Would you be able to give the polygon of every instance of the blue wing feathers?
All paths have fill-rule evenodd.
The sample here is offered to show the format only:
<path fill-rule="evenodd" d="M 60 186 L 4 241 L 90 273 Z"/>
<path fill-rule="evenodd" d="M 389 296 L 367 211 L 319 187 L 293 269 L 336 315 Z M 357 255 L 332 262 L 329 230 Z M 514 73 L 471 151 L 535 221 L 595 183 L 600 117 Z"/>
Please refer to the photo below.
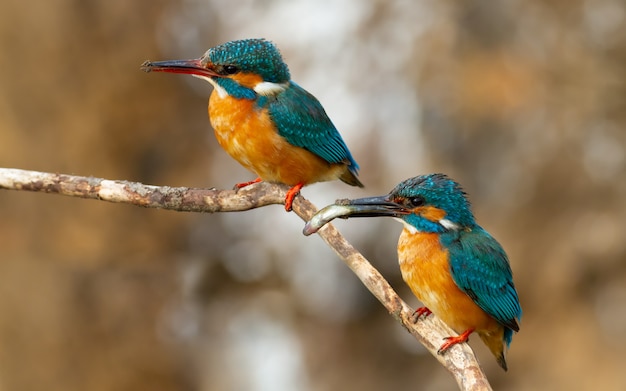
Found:
<path fill-rule="evenodd" d="M 522 314 L 518 296 L 513 283 L 512 272 L 505 252 L 496 240 L 480 227 L 476 227 L 471 232 L 461 231 L 452 234 L 456 236 L 449 239 L 448 247 L 450 252 L 450 268 L 451 274 L 457 286 L 471 297 L 476 304 L 500 323 L 505 326 L 505 342 L 510 343 L 513 331 L 519 331 L 518 321 Z"/>
<path fill-rule="evenodd" d="M 355 174 L 358 169 L 358 165 L 351 155 L 341 136 L 325 112 L 322 106 L 315 97 L 291 81 L 290 87 L 278 95 L 275 99 L 268 102 L 269 113 L 277 127 L 279 134 L 292 144 L 306 149 L 330 163 L 348 162 L 350 170 Z"/>

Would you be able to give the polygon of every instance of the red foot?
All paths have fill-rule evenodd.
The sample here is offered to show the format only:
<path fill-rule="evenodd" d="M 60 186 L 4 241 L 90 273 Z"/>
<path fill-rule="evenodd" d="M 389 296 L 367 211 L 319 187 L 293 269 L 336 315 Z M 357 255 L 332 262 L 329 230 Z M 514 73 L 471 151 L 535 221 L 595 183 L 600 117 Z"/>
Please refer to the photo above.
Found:
<path fill-rule="evenodd" d="M 456 344 L 461 343 L 467 342 L 469 338 L 469 336 L 474 330 L 475 329 L 471 328 L 463 332 L 461 335 L 457 336 L 452 336 L 444 338 L 447 341 L 443 344 L 442 344 L 438 351 L 438 354 L 442 354 L 451 347 Z"/>
<path fill-rule="evenodd" d="M 428 317 L 428 316 L 433 313 L 426 307 L 420 307 L 415 310 L 411 317 L 411 320 L 415 323 L 418 321 L 421 316 Z"/>
<path fill-rule="evenodd" d="M 259 177 L 252 181 L 240 183 L 235 184 L 234 189 L 237 190 L 255 183 L 258 183 L 262 181 L 263 180 Z"/>
<path fill-rule="evenodd" d="M 286 195 L 285 202 L 285 210 L 288 212 L 292 210 L 292 204 L 295 197 L 297 196 L 304 185 L 303 183 L 299 183 L 294 186 L 290 188 Z"/>

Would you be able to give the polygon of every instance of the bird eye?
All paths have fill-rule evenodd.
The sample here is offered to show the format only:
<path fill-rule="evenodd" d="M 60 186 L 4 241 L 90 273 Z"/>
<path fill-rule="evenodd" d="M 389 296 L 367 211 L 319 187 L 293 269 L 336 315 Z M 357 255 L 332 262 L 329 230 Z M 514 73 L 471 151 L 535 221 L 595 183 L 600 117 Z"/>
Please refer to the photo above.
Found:
<path fill-rule="evenodd" d="M 239 68 L 237 66 L 231 65 L 224 65 L 221 72 L 227 75 L 231 75 L 236 73 L 239 72 Z"/>
<path fill-rule="evenodd" d="M 416 197 L 411 197 L 407 199 L 407 200 L 411 207 L 418 207 L 424 205 L 425 201 L 423 197 L 421 196 L 414 196 Z"/>

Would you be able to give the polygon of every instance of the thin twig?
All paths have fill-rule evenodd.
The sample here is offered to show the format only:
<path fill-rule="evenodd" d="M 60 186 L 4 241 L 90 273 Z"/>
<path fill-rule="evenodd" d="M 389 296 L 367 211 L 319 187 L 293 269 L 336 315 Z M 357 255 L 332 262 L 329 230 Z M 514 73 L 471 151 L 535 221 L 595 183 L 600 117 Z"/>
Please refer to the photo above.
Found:
<path fill-rule="evenodd" d="M 288 186 L 260 182 L 238 190 L 224 190 L 158 186 L 145 185 L 140 183 L 14 169 L 0 168 L 0 189 L 30 191 L 52 193 L 74 197 L 96 199 L 145 207 L 177 211 L 209 213 L 243 211 L 273 204 L 283 204 Z M 442 355 L 436 353 L 444 337 L 455 333 L 433 315 L 414 323 L 411 319 L 412 310 L 397 294 L 383 277 L 330 223 L 317 233 L 337 254 L 357 276 L 367 288 L 385 307 L 394 318 L 400 322 L 421 344 L 425 346 L 454 377 L 461 390 L 492 390 L 471 349 L 468 344 L 457 344 Z M 318 209 L 302 196 L 297 196 L 293 204 L 293 211 L 305 221 L 309 220 Z"/>

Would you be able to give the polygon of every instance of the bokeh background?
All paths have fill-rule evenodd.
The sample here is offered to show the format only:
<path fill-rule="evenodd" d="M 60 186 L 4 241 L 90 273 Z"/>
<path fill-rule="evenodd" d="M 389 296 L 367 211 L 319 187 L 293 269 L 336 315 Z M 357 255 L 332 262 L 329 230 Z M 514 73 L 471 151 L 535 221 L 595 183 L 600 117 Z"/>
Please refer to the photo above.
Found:
<path fill-rule="evenodd" d="M 0 4 L 0 166 L 129 180 L 159 185 L 229 188 L 253 177 L 218 148 L 205 115 L 209 84 L 183 75 L 145 74 L 138 69 L 143 60 L 197 58 L 209 47 L 235 38 L 264 37 L 277 42 L 296 81 L 320 99 L 362 167 L 363 191 L 336 182 L 306 187 L 302 193 L 320 207 L 340 198 L 384 194 L 402 179 L 427 172 L 445 172 L 461 182 L 471 197 L 478 220 L 507 248 L 525 315 L 508 356 L 510 370 L 506 375 L 476 338 L 471 341 L 494 388 L 513 390 L 561 389 L 626 390 L 626 4 L 621 0 L 542 0 L 288 1 L 105 1 L 59 0 L 29 2 L 4 0 Z M 186 214 L 40 194 L 0 191 L 0 390 L 323 390 L 456 389 L 453 379 L 385 311 L 319 238 L 301 236 L 303 222 L 277 205 L 243 213 L 210 215 Z M 390 219 L 338 221 L 337 226 L 372 262 L 412 306 L 418 305 L 399 276 L 394 247 L 401 227 Z"/>

